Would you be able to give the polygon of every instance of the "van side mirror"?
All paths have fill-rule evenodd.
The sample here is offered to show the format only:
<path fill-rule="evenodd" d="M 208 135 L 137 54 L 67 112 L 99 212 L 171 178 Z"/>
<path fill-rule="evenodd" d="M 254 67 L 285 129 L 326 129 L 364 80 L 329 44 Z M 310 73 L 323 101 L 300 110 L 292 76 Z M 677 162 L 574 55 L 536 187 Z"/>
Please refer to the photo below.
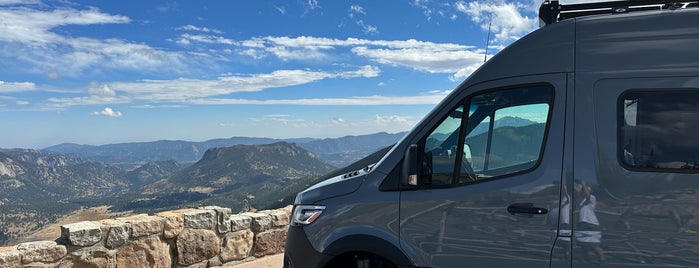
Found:
<path fill-rule="evenodd" d="M 415 144 L 411 144 L 406 151 L 403 160 L 402 164 L 401 185 L 416 186 L 418 185 L 418 152 L 418 146 Z"/>

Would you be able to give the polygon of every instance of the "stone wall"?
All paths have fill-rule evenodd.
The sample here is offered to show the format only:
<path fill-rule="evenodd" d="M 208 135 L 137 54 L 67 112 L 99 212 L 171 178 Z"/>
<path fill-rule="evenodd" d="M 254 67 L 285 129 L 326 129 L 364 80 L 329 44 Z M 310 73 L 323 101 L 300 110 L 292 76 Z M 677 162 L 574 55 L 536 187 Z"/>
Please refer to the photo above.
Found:
<path fill-rule="evenodd" d="M 61 226 L 61 238 L 55 241 L 44 241 L 23 243 L 16 246 L 0 247 L 0 267 L 51 267 L 66 268 L 89 267 L 127 268 L 140 267 L 213 267 L 238 263 L 264 256 L 283 252 L 292 207 L 253 213 L 231 214 L 231 208 L 213 207 L 194 209 L 185 209 L 163 212 L 152 215 L 141 214 L 124 218 L 110 219 L 95 222 L 85 221 Z"/>

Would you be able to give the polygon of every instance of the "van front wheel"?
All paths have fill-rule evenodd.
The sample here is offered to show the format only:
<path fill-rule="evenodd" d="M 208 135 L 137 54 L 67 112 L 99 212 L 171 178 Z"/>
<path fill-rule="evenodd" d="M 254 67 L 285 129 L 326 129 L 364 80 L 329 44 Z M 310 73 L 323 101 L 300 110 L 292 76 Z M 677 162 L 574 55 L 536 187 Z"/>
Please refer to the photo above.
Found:
<path fill-rule="evenodd" d="M 332 267 L 349 268 L 396 268 L 397 266 L 392 263 L 384 258 L 375 254 L 367 252 L 349 252 L 351 253 L 346 253 L 339 256 L 330 261 L 325 267 L 328 268 Z"/>

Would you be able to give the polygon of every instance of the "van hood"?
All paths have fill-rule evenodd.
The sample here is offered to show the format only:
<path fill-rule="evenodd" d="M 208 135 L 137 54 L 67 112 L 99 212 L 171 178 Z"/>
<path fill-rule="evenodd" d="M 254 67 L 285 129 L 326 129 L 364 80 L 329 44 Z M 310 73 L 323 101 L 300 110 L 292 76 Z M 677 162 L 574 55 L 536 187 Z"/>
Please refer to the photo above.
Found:
<path fill-rule="evenodd" d="M 316 184 L 297 194 L 294 204 L 313 204 L 319 201 L 326 199 L 349 194 L 357 190 L 371 170 L 367 168 L 336 176 Z"/>

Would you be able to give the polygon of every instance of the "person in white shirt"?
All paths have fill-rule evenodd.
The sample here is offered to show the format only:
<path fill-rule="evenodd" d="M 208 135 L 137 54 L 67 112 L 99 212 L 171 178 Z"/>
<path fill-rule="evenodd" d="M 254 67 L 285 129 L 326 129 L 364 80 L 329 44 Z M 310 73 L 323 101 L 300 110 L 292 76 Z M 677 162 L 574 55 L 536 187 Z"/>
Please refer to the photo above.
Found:
<path fill-rule="evenodd" d="M 605 257 L 604 252 L 600 246 L 602 235 L 599 221 L 595 212 L 596 206 L 596 197 L 592 194 L 591 189 L 583 180 L 576 180 L 575 191 L 576 189 L 576 197 L 582 198 L 578 205 L 579 216 L 575 225 L 573 233 L 576 242 L 584 248 L 593 250 L 598 257 L 600 262 L 605 262 Z"/>

